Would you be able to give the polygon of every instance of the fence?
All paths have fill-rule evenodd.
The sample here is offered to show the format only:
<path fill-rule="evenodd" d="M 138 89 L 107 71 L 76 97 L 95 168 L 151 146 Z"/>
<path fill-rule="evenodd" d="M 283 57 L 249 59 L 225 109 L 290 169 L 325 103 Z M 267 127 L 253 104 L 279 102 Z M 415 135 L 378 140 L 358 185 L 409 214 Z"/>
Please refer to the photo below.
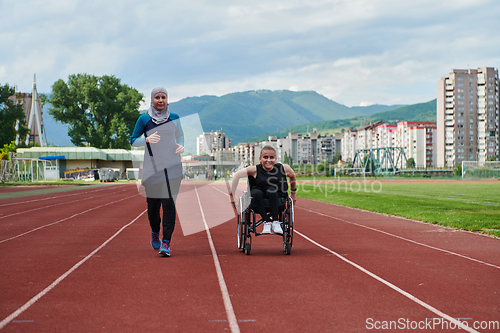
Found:
<path fill-rule="evenodd" d="M 2 160 L 0 168 L 0 182 L 31 182 L 56 181 L 59 177 L 57 166 L 54 166 L 51 161 L 28 158 L 17 158 L 15 153 L 9 153 L 9 160 Z"/>
<path fill-rule="evenodd" d="M 461 175 L 463 180 L 470 179 L 493 179 L 497 180 L 500 179 L 500 161 L 462 161 L 461 168 Z"/>

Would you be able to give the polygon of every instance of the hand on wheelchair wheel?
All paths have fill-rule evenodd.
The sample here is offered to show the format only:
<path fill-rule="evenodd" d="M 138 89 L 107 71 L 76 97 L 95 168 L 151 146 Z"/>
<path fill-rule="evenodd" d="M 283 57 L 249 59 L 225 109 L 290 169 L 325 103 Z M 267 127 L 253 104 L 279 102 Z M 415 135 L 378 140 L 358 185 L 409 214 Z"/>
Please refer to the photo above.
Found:
<path fill-rule="evenodd" d="M 237 204 L 236 200 L 232 201 L 234 200 L 231 201 L 231 206 L 232 206 L 236 213 L 236 215 L 237 215 L 239 211 L 238 209 L 239 207 L 237 206 L 239 206 L 238 202 L 239 204 L 239 199 Z"/>

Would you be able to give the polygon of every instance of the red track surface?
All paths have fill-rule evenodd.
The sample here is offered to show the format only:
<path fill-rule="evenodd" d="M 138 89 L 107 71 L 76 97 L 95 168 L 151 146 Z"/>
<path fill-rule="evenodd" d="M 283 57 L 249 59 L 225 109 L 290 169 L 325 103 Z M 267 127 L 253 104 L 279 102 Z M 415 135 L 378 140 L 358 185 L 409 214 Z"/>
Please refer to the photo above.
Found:
<path fill-rule="evenodd" d="M 229 211 L 225 184 L 196 185 L 186 181 L 178 200 L 179 214 L 208 225 L 211 229 L 184 236 L 187 224 L 178 223 L 172 241 L 172 258 L 162 258 L 151 248 L 145 201 L 134 184 L 88 187 L 73 192 L 0 200 L 0 330 L 7 332 L 140 332 L 144 331 L 205 332 L 237 331 L 246 332 L 347 332 L 378 331 L 375 326 L 391 321 L 407 325 L 421 325 L 422 330 L 406 327 L 408 331 L 428 331 L 453 332 L 448 321 L 438 323 L 438 319 L 447 316 L 465 321 L 472 327 L 475 321 L 500 322 L 500 241 L 489 237 L 302 199 L 298 200 L 295 212 L 296 231 L 291 256 L 284 255 L 281 238 L 274 236 L 253 237 L 251 256 L 247 256 L 237 249 L 235 219 L 221 224 L 221 218 Z M 494 332 L 500 329 L 480 329 L 475 331 Z"/>

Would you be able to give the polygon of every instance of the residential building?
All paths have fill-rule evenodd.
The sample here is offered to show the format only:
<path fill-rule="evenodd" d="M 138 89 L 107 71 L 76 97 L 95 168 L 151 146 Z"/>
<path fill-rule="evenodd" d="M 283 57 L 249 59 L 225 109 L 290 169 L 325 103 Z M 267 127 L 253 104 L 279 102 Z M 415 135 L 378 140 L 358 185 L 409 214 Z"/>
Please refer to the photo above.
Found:
<path fill-rule="evenodd" d="M 254 142 L 251 142 L 247 143 L 240 143 L 232 149 L 234 149 L 236 153 L 236 158 L 239 163 L 244 166 L 254 165 L 255 154 L 255 150 L 257 145 L 258 144 Z"/>
<path fill-rule="evenodd" d="M 375 148 L 373 144 L 374 144 L 374 140 L 376 140 L 376 128 L 384 123 L 382 121 L 378 121 L 374 123 L 372 123 L 366 124 L 366 125 L 358 129 L 357 134 L 357 141 L 356 143 L 357 149 L 362 149 Z"/>
<path fill-rule="evenodd" d="M 397 131 L 397 125 L 387 124 L 382 124 L 378 126 L 377 125 L 375 139 L 376 137 L 376 144 L 374 141 L 373 147 L 376 148 L 397 147 L 396 143 L 397 139 L 396 135 Z"/>
<path fill-rule="evenodd" d="M 435 138 L 436 128 L 436 123 L 432 122 L 414 122 L 404 121 L 400 122 L 396 125 L 388 124 L 383 124 L 381 120 L 376 122 L 368 124 L 357 130 L 344 131 L 342 143 L 342 160 L 346 162 L 352 162 L 357 149 L 365 149 L 388 148 L 392 147 L 399 148 L 403 148 L 407 158 L 413 158 L 417 167 L 421 168 L 434 166 L 435 160 L 436 142 Z M 406 167 L 406 161 L 403 161 L 403 167 Z"/>
<path fill-rule="evenodd" d="M 225 133 L 221 131 L 213 131 L 209 132 L 205 132 L 197 137 L 197 143 L 196 145 L 197 149 L 196 154 L 200 155 L 204 153 L 206 154 L 210 154 L 214 151 L 220 149 L 230 149 L 232 145 L 232 139 L 228 139 L 225 135 Z"/>
<path fill-rule="evenodd" d="M 437 86 L 437 167 L 452 167 L 460 164 L 465 160 L 472 160 L 485 161 L 491 158 L 499 158 L 500 137 L 499 132 L 499 86 L 498 69 L 489 67 L 474 69 L 452 69 L 448 75 L 442 77 Z"/>
<path fill-rule="evenodd" d="M 304 164 L 317 164 L 326 161 L 331 161 L 333 157 L 340 154 L 342 135 L 338 134 L 327 136 L 318 135 L 315 128 L 313 131 L 304 135 L 290 132 L 286 138 L 268 137 L 268 141 L 263 141 L 255 145 L 254 152 L 254 164 L 258 164 L 261 149 L 266 145 L 272 146 L 276 149 L 277 155 L 277 162 L 282 163 L 287 163 L 295 165 Z"/>
<path fill-rule="evenodd" d="M 436 142 L 435 138 L 436 130 L 436 123 L 432 122 L 416 122 L 402 121 L 397 124 L 396 140 L 399 144 L 398 147 L 403 147 L 407 158 L 413 158 L 415 162 L 415 166 L 418 168 L 431 167 L 434 165 L 435 157 L 435 150 Z M 402 167 L 406 166 L 405 160 Z"/>
<path fill-rule="evenodd" d="M 357 149 L 357 137 L 358 131 L 356 130 L 347 130 L 343 132 L 342 143 L 342 160 L 346 162 L 352 162 L 354 159 L 354 155 Z"/>

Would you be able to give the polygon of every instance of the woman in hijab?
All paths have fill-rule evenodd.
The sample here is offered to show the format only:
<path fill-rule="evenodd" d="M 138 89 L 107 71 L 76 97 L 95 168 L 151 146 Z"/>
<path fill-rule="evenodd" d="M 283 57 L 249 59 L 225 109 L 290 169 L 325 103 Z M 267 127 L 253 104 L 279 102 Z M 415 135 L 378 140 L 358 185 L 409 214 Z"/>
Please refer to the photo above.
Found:
<path fill-rule="evenodd" d="M 184 136 L 179 115 L 169 112 L 168 97 L 166 89 L 162 87 L 155 87 L 151 93 L 151 103 L 148 112 L 140 116 L 136 123 L 131 139 L 132 147 L 146 146 L 142 174 L 142 183 L 146 191 L 147 201 L 148 217 L 151 228 L 151 244 L 154 249 L 159 251 L 160 255 L 170 256 L 170 243 L 175 224 L 176 211 L 175 202 L 179 189 L 182 176 L 181 155 L 184 151 Z M 160 241 L 160 227 L 163 218 L 163 228 L 162 241 Z M 162 219 L 160 215 L 160 207 L 163 207 Z"/>

